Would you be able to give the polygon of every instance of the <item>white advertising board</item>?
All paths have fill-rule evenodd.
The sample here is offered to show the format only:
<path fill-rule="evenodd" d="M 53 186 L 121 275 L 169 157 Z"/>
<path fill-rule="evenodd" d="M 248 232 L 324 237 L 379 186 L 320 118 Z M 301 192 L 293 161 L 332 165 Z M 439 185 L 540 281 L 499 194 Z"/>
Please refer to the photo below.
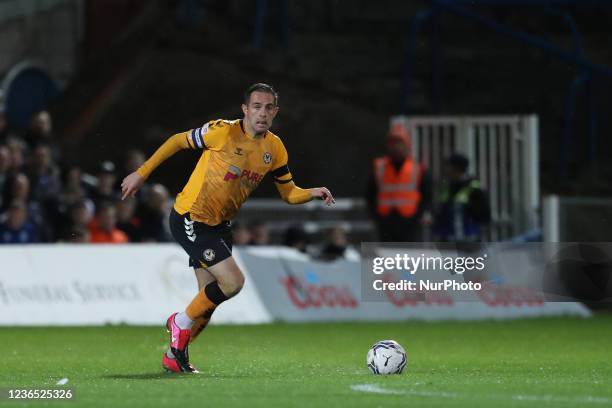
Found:
<path fill-rule="evenodd" d="M 166 244 L 107 245 L 55 245 L 0 246 L 0 325 L 96 325 L 114 323 L 161 325 L 172 312 L 183 310 L 197 292 L 197 283 L 192 269 L 188 267 L 187 256 L 178 245 Z M 214 320 L 218 323 L 261 323 L 270 321 L 270 317 L 260 301 L 246 271 L 247 281 L 241 294 L 216 312 Z"/>
<path fill-rule="evenodd" d="M 94 245 L 55 245 L 8 245 L 0 247 L 0 325 L 98 325 L 107 324 L 162 325 L 172 312 L 183 310 L 197 292 L 195 276 L 187 264 L 187 257 L 179 246 L 170 244 Z M 360 263 L 355 261 L 318 262 L 309 260 L 289 249 L 273 247 L 234 248 L 234 254 L 246 277 L 245 286 L 240 294 L 224 304 L 214 313 L 213 324 L 252 324 L 285 321 L 295 322 L 368 320 L 513 318 L 558 315 L 590 316 L 589 311 L 581 303 L 518 302 L 483 301 L 479 302 L 457 302 L 447 297 L 433 298 L 428 302 L 416 302 L 409 298 L 389 297 L 386 301 L 364 302 L 361 298 Z"/>

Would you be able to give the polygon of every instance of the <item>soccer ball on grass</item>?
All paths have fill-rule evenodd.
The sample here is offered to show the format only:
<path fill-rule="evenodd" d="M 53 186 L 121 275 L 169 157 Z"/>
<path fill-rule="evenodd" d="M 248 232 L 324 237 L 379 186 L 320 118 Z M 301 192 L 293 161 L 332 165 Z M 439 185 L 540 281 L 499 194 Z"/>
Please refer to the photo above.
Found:
<path fill-rule="evenodd" d="M 407 360 L 407 356 L 405 350 L 400 344 L 393 340 L 382 340 L 373 345 L 368 352 L 367 357 L 367 366 L 373 374 L 381 374 L 385 375 L 390 374 L 401 374 L 406 366 Z"/>

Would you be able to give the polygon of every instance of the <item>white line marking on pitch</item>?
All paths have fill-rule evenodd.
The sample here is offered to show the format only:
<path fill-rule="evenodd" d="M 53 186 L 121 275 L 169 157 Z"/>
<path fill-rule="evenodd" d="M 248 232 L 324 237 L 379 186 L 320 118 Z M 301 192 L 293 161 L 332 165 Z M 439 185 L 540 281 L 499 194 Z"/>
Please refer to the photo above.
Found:
<path fill-rule="evenodd" d="M 491 399 L 504 399 L 509 398 L 518 401 L 535 401 L 548 402 L 571 403 L 612 404 L 612 398 L 591 396 L 566 397 L 549 395 L 511 395 L 507 397 L 500 395 L 488 394 L 490 395 L 480 395 L 476 397 Z M 390 389 L 382 387 L 376 384 L 357 384 L 350 387 L 353 391 L 381 394 L 394 395 L 405 395 L 440 398 L 444 398 L 471 397 L 466 394 L 455 393 L 451 392 L 431 391 L 403 390 Z"/>
<path fill-rule="evenodd" d="M 392 390 L 383 388 L 375 384 L 358 384 L 354 385 L 351 385 L 351 389 L 355 391 L 372 393 L 385 394 L 394 394 L 401 395 L 406 393 L 399 390 Z"/>

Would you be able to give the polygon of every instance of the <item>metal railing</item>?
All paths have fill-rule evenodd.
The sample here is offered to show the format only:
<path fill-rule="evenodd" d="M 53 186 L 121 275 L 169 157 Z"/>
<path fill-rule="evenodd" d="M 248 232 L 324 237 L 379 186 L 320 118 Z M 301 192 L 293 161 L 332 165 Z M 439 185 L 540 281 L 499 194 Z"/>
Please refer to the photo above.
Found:
<path fill-rule="evenodd" d="M 266 220 L 266 224 L 275 242 L 280 242 L 283 233 L 290 227 L 299 224 L 309 233 L 315 235 L 322 235 L 328 228 L 340 226 L 352 237 L 354 242 L 373 240 L 375 236 L 375 224 L 370 220 L 364 198 L 337 198 L 334 206 L 327 206 L 321 201 L 312 201 L 302 205 L 289 205 L 278 199 L 253 198 L 245 202 L 235 220 L 238 223 L 248 223 L 254 220 Z"/>
<path fill-rule="evenodd" d="M 470 161 L 469 173 L 478 179 L 488 195 L 491 209 L 492 222 L 488 232 L 488 239 L 492 241 L 505 240 L 539 227 L 540 192 L 539 187 L 539 142 L 538 119 L 536 115 L 517 116 L 477 116 L 473 117 L 441 116 L 401 116 L 392 118 L 392 124 L 399 122 L 405 126 L 411 135 L 413 157 L 425 164 L 431 173 L 434 185 L 440 185 L 444 161 L 451 153 L 460 152 L 466 155 Z"/>

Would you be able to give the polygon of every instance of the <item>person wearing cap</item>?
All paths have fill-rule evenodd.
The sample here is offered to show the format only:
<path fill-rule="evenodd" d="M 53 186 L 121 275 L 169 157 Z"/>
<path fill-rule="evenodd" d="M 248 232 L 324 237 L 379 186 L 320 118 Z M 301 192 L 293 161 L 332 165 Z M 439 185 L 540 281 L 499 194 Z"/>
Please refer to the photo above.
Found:
<path fill-rule="evenodd" d="M 97 184 L 91 195 L 94 202 L 97 206 L 103 202 L 110 202 L 115 203 L 121 198 L 119 192 L 115 189 L 116 171 L 114 163 L 110 161 L 103 161 L 99 167 L 97 175 Z"/>
<path fill-rule="evenodd" d="M 428 222 L 431 203 L 431 179 L 423 164 L 412 158 L 411 139 L 405 127 L 401 124 L 395 124 L 390 129 L 386 143 L 387 152 L 385 156 L 375 158 L 373 162 L 373 168 L 366 194 L 366 200 L 371 215 L 377 225 L 380 241 L 387 242 L 417 242 L 422 240 L 422 234 L 423 224 Z"/>
<path fill-rule="evenodd" d="M 490 222 L 490 209 L 487 196 L 483 190 L 480 181 L 468 175 L 469 159 L 461 154 L 453 154 L 446 160 L 444 171 L 445 175 L 440 196 L 440 200 L 435 213 L 434 232 L 438 240 L 442 242 L 481 242 L 484 236 L 483 227 Z"/>

